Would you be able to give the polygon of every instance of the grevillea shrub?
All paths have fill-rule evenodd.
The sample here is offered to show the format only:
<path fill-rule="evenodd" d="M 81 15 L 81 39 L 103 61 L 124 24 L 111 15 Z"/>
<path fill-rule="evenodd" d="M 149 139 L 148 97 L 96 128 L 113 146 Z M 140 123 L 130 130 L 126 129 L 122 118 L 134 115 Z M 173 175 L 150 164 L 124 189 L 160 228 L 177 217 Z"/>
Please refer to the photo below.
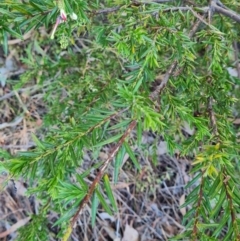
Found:
<path fill-rule="evenodd" d="M 236 109 L 238 99 L 236 94 L 239 82 L 239 65 L 238 45 L 240 26 L 240 6 L 237 0 L 184 1 L 152 0 L 139 1 L 121 0 L 116 1 L 78 0 L 1 0 L 0 5 L 0 34 L 5 54 L 8 52 L 8 39 L 24 37 L 31 29 L 35 29 L 36 37 L 41 40 L 41 44 L 50 46 L 51 50 L 40 62 L 31 62 L 31 67 L 21 78 L 16 88 L 23 86 L 41 69 L 38 84 L 44 86 L 46 80 L 52 79 L 44 93 L 45 103 L 49 111 L 44 120 L 45 131 L 44 138 L 33 137 L 35 148 L 4 160 L 1 165 L 11 176 L 24 178 L 30 185 L 29 193 L 43 201 L 38 214 L 32 216 L 31 222 L 19 232 L 19 240 L 50 240 L 45 223 L 49 210 L 54 210 L 60 216 L 56 223 L 60 228 L 59 237 L 66 241 L 70 236 L 79 214 L 87 204 L 91 205 L 92 224 L 94 225 L 99 202 L 107 212 L 116 212 L 118 208 L 109 182 L 116 182 L 124 154 L 127 153 L 137 170 L 142 169 L 133 147 L 143 148 L 141 144 L 142 132 L 150 130 L 163 138 L 167 143 L 169 155 L 178 154 L 192 159 L 192 172 L 194 177 L 187 186 L 191 190 L 184 204 L 189 209 L 183 220 L 186 230 L 174 239 L 183 240 L 240 240 L 239 227 L 239 210 L 240 202 L 239 179 L 239 146 L 237 136 L 238 126 L 233 124 L 234 118 L 239 115 Z M 111 145 L 111 151 L 105 160 L 93 163 L 92 167 L 81 172 L 76 170 L 84 164 L 83 153 L 90 150 L 96 156 L 104 145 Z M 192 129 L 192 135 L 187 137 L 183 134 L 183 128 L 186 124 Z M 96 170 L 96 178 L 90 182 L 86 181 L 91 170 Z M 236 68 L 238 77 L 231 76 L 228 72 L 229 67 Z M 114 162 L 114 174 L 110 175 L 107 168 Z M 105 194 L 109 200 L 105 200 Z"/>

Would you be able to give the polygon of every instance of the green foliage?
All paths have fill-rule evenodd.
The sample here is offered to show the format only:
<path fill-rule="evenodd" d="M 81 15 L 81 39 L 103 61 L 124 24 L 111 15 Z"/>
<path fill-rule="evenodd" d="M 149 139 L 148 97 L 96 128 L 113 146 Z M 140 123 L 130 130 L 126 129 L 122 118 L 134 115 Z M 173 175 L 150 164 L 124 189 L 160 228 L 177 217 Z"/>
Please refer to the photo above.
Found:
<path fill-rule="evenodd" d="M 17 239 L 17 241 L 30 240 L 28 241 L 41 240 L 48 240 L 50 235 L 47 226 L 47 222 L 48 222 L 46 217 L 40 214 L 38 215 L 32 215 L 31 218 L 30 222 L 22 228 L 20 229 L 20 233 Z M 46 216 L 46 213 L 45 214 Z"/>
<path fill-rule="evenodd" d="M 84 163 L 83 151 L 90 150 L 96 157 L 103 146 L 122 143 L 118 153 L 114 153 L 114 169 L 113 180 L 116 184 L 124 156 L 128 154 L 136 169 L 140 170 L 141 166 L 132 148 L 135 144 L 141 148 L 142 131 L 149 130 L 156 132 L 166 140 L 170 155 L 178 151 L 181 155 L 194 157 L 192 173 L 196 176 L 188 185 L 190 192 L 184 205 L 190 209 L 183 219 L 186 231 L 174 239 L 183 240 L 240 240 L 240 227 L 239 213 L 240 197 L 237 165 L 238 165 L 239 146 L 236 139 L 236 132 L 231 121 L 233 104 L 238 100 L 233 97 L 234 82 L 229 76 L 226 68 L 234 62 L 232 55 L 232 42 L 239 38 L 239 26 L 230 18 L 216 14 L 211 20 L 205 17 L 205 10 L 208 5 L 203 1 L 197 1 L 193 7 L 180 8 L 181 1 L 171 1 L 165 3 L 132 1 L 86 1 L 66 0 L 62 1 L 36 0 L 23 1 L 5 0 L 0 5 L 0 32 L 5 54 L 8 50 L 7 42 L 10 37 L 20 38 L 30 30 L 45 26 L 49 35 L 43 42 L 51 44 L 51 52 L 45 56 L 38 42 L 30 43 L 26 50 L 27 56 L 23 61 L 32 68 L 21 77 L 21 82 L 13 87 L 20 88 L 34 76 L 38 70 L 42 70 L 38 83 L 42 88 L 46 86 L 45 101 L 49 111 L 43 123 L 48 130 L 43 141 L 33 136 L 36 146 L 34 150 L 23 152 L 8 160 L 8 156 L 4 152 L 4 166 L 12 175 L 25 177 L 31 184 L 30 193 L 34 193 L 43 200 L 50 199 L 51 208 L 61 216 L 56 225 L 61 225 L 64 230 L 91 189 L 85 180 L 90 173 L 107 164 L 104 160 L 79 173 L 80 168 Z M 110 214 L 117 211 L 117 207 L 108 176 L 104 175 L 103 184 L 97 179 L 92 198 L 92 225 L 95 225 L 97 209 L 99 204 Z M 19 240 L 33 240 L 36 234 L 39 240 L 48 240 L 46 232 L 38 232 L 39 222 L 43 231 L 46 217 L 44 211 L 42 216 L 34 216 L 27 228 L 21 231 Z M 137 121 L 137 137 L 133 138 L 127 133 L 132 119 Z M 192 135 L 187 138 L 183 135 L 183 128 L 187 124 L 194 130 Z M 41 55 L 35 64 L 31 51 L 33 45 Z M 151 93 L 155 91 L 161 84 L 165 85 L 157 92 L 157 98 L 151 98 Z M 239 10 L 239 5 L 233 1 L 228 5 L 234 10 Z M 61 49 L 57 48 L 57 43 L 66 51 L 66 56 L 60 56 Z M 61 22 L 56 29 L 50 29 L 60 18 Z M 196 22 L 200 22 L 195 35 L 192 33 Z M 169 69 L 173 62 L 177 63 L 172 74 Z M 58 43 L 50 40 L 51 35 L 56 37 Z M 62 16 L 63 10 L 67 17 L 66 22 Z M 82 42 L 79 48 L 78 37 Z"/>

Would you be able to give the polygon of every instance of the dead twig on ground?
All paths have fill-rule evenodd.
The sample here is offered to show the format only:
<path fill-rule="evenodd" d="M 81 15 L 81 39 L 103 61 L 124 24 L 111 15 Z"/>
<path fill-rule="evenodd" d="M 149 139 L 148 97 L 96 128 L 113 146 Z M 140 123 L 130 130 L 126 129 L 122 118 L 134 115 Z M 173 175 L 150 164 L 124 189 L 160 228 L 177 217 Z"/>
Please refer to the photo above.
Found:
<path fill-rule="evenodd" d="M 25 218 L 21 220 L 20 220 L 16 223 L 10 227 L 11 228 L 1 233 L 0 234 L 0 238 L 3 238 L 14 232 L 18 229 L 27 224 L 31 218 L 30 217 L 26 217 L 28 218 Z"/>
<path fill-rule="evenodd" d="M 8 127 L 12 127 L 18 125 L 23 119 L 23 115 L 19 116 L 17 116 L 13 121 L 8 123 L 4 123 L 0 124 L 0 129 L 3 129 Z"/>

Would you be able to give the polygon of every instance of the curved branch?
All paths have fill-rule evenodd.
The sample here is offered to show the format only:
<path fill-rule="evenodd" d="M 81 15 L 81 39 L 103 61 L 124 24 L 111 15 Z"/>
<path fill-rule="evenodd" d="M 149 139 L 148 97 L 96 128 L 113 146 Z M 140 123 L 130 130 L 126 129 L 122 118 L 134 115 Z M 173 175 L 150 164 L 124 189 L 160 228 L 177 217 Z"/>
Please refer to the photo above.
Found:
<path fill-rule="evenodd" d="M 77 220 L 80 213 L 89 201 L 96 187 L 100 181 L 103 175 L 109 164 L 115 156 L 119 149 L 120 148 L 127 137 L 135 127 L 137 123 L 136 119 L 135 121 L 134 119 L 130 124 L 125 132 L 122 136 L 118 143 L 115 146 L 112 151 L 109 155 L 107 159 L 104 163 L 97 175 L 93 181 L 90 187 L 88 192 L 81 202 L 80 203 L 79 207 L 76 213 L 73 217 L 70 223 L 70 225 L 67 232 L 64 237 L 64 240 L 68 240 L 67 239 L 71 234 L 71 232 Z"/>
<path fill-rule="evenodd" d="M 230 18 L 239 23 L 240 23 L 240 15 L 232 10 L 223 8 L 219 6 L 215 3 L 214 2 L 210 5 L 212 5 L 212 7 L 214 7 L 215 12 L 219 13 Z"/>

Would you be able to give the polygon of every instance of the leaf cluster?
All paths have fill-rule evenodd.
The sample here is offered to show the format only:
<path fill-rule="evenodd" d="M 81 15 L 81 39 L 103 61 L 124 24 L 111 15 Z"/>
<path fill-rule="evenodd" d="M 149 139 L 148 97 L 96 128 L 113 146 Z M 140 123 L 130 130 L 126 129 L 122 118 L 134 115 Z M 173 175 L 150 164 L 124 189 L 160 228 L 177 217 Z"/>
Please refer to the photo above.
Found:
<path fill-rule="evenodd" d="M 236 176 L 240 173 L 234 168 L 238 163 L 239 147 L 237 143 L 235 130 L 231 122 L 232 108 L 236 99 L 231 95 L 235 83 L 228 73 L 227 68 L 233 61 L 232 41 L 238 37 L 239 26 L 235 26 L 230 19 L 215 15 L 209 24 L 204 12 L 205 3 L 198 1 L 192 9 L 185 7 L 185 11 L 181 10 L 179 1 L 164 4 L 153 2 L 146 3 L 126 1 L 56 1 L 30 0 L 23 3 L 16 1 L 6 1 L 0 4 L 0 13 L 4 15 L 0 22 L 3 43 L 7 52 L 7 41 L 10 35 L 19 38 L 26 32 L 33 28 L 37 29 L 43 25 L 47 28 L 56 21 L 63 7 L 67 14 L 77 13 L 78 17 L 77 23 L 71 20 L 61 24 L 56 33 L 58 40 L 66 50 L 67 56 L 60 57 L 56 51 L 62 51 L 56 46 L 40 65 L 43 70 L 40 83 L 44 85 L 50 77 L 49 86 L 45 92 L 45 101 L 49 111 L 44 122 L 47 129 L 44 140 L 39 140 L 36 136 L 32 136 L 37 148 L 31 151 L 21 152 L 4 163 L 4 167 L 13 175 L 25 177 L 31 184 L 30 194 L 34 193 L 42 200 L 49 199 L 53 210 L 59 213 L 60 217 L 56 225 L 61 225 L 66 228 L 72 216 L 78 214 L 78 207 L 82 204 L 90 189 L 87 183 L 90 174 L 96 175 L 106 162 L 97 158 L 101 149 L 105 146 L 112 146 L 125 138 L 114 157 L 114 173 L 103 175 L 103 181 L 97 180 L 91 202 L 92 225 L 94 225 L 99 204 L 110 214 L 117 211 L 117 207 L 109 177 L 116 183 L 125 154 L 128 154 L 136 169 L 140 170 L 141 166 L 135 155 L 132 146 L 141 144 L 142 132 L 150 130 L 162 136 L 167 143 L 170 156 L 176 152 L 194 159 L 192 172 L 195 176 L 186 188 L 190 190 L 185 205 L 189 210 L 183 219 L 187 230 L 175 239 L 186 240 L 239 240 L 239 184 Z M 128 132 L 131 121 L 137 121 L 136 137 L 131 136 Z M 88 151 L 92 153 L 91 165 L 86 165 L 83 154 Z M 31 226 L 20 234 L 31 240 Z M 150 95 L 164 82 L 155 100 Z M 186 138 L 184 131 L 187 124 L 193 133 Z M 168 70 L 172 63 L 176 64 L 173 74 Z M 194 26 L 198 26 L 196 34 L 192 34 Z M 78 45 L 79 38 L 83 44 Z"/>

